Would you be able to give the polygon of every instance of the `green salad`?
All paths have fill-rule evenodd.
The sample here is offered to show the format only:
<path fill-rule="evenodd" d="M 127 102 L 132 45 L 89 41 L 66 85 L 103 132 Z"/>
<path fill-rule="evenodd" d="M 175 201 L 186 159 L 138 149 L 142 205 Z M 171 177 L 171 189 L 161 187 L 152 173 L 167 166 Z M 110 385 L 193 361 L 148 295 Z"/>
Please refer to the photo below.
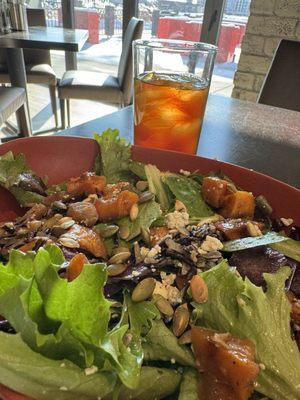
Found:
<path fill-rule="evenodd" d="M 158 166 L 132 161 L 130 145 L 120 138 L 118 131 L 110 129 L 95 137 L 101 151 L 94 160 L 93 170 L 52 186 L 47 185 L 47 177 L 40 177 L 28 167 L 23 154 L 14 155 L 10 152 L 0 157 L 0 185 L 12 193 L 24 211 L 22 215 L 0 214 L 0 376 L 0 393 L 6 400 L 4 387 L 35 400 L 130 400 L 178 399 L 183 400 L 245 400 L 249 399 L 300 400 L 300 265 L 299 231 L 288 216 L 274 220 L 271 206 L 263 196 L 256 196 L 237 186 L 226 176 L 217 171 L 203 177 L 198 171 L 160 171 Z"/>

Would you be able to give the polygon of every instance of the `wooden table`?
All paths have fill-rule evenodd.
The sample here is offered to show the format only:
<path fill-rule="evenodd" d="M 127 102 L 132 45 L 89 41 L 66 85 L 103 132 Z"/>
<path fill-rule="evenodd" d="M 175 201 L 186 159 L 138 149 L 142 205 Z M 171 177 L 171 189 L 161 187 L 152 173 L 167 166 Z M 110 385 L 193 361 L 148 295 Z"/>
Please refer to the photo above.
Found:
<path fill-rule="evenodd" d="M 300 188 L 300 113 L 250 102 L 243 101 L 216 95 L 210 95 L 205 115 L 204 122 L 198 148 L 197 154 L 209 158 L 215 158 L 259 171 L 283 181 L 289 184 Z M 133 142 L 133 113 L 132 107 L 128 107 L 114 113 L 78 126 L 63 131 L 58 135 L 68 135 L 90 137 L 96 132 L 100 133 L 107 128 L 116 128 L 120 130 L 121 136 L 126 138 L 128 142 Z"/>
<path fill-rule="evenodd" d="M 59 50 L 79 52 L 88 38 L 88 31 L 76 29 L 67 29 L 55 27 L 29 27 L 28 31 L 17 31 L 0 35 L 0 48 L 6 48 L 7 54 L 7 61 L 10 78 L 12 86 L 18 86 L 26 89 L 26 73 L 23 54 L 23 48 L 41 49 L 48 50 Z M 32 134 L 31 129 L 28 135 Z"/>

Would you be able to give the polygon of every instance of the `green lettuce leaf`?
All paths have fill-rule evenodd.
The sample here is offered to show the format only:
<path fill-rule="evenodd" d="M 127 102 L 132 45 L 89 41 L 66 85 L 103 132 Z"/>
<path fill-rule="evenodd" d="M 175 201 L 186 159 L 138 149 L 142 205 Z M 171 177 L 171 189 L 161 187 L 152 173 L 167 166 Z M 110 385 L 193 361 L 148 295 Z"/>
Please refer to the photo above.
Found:
<path fill-rule="evenodd" d="M 300 262 L 300 241 L 298 241 L 288 238 L 285 239 L 287 240 L 281 242 L 273 243 L 269 246 L 272 248 L 278 251 L 286 256 L 291 258 L 299 262 Z"/>
<path fill-rule="evenodd" d="M 17 200 L 19 204 L 24 205 L 31 203 L 42 203 L 44 198 L 45 197 L 33 190 L 29 190 L 29 186 L 27 189 L 21 186 L 22 177 L 26 174 L 26 178 L 30 180 L 40 187 L 41 181 L 29 168 L 26 163 L 25 155 L 21 153 L 14 156 L 11 151 L 0 157 L 0 185 L 9 190 Z"/>
<path fill-rule="evenodd" d="M 130 164 L 129 165 L 129 170 L 133 173 L 138 177 L 143 180 L 147 180 L 147 177 L 145 171 L 145 166 L 144 164 L 140 162 L 134 161 L 131 160 Z"/>
<path fill-rule="evenodd" d="M 178 340 L 175 336 L 166 326 L 163 321 L 153 321 L 152 327 L 148 333 L 145 338 L 145 343 L 143 343 L 144 354 L 145 360 L 154 360 L 169 361 L 169 363 L 171 359 L 174 359 L 176 363 L 180 364 L 184 366 L 189 366 L 194 367 L 195 363 L 194 357 L 190 349 L 185 345 L 179 345 Z"/>
<path fill-rule="evenodd" d="M 198 400 L 198 388 L 199 384 L 200 376 L 196 369 L 191 368 L 187 368 L 184 372 L 180 387 L 179 396 L 178 395 L 178 400 Z"/>
<path fill-rule="evenodd" d="M 60 249 L 53 246 L 38 249 L 37 254 L 31 253 L 25 256 L 17 252 L 13 253 L 7 267 L 2 265 L 0 269 L 0 314 L 7 319 L 29 347 L 47 357 L 55 359 L 68 359 L 83 368 L 95 365 L 100 369 L 116 372 L 123 384 L 133 389 L 137 383 L 142 361 L 142 351 L 140 342 L 132 342 L 129 347 L 122 342 L 128 329 L 128 325 L 109 331 L 108 326 L 111 302 L 105 299 L 103 290 L 106 280 L 105 264 L 86 264 L 78 278 L 71 282 L 61 278 L 57 272 L 64 260 Z"/>
<path fill-rule="evenodd" d="M 99 371 L 90 375 L 84 370 L 67 360 L 51 360 L 31 350 L 22 340 L 19 334 L 15 335 L 0 332 L 0 383 L 18 392 L 39 400 L 94 400 L 100 398 L 107 400 L 113 399 L 113 392 L 116 386 L 117 380 L 116 374 L 112 372 Z M 182 378 L 178 371 L 160 368 L 143 367 L 138 382 L 138 387 L 134 389 L 128 389 L 123 384 L 120 388 L 119 400 L 145 400 L 162 399 L 176 391 Z"/>
<path fill-rule="evenodd" d="M 275 243 L 282 242 L 287 240 L 287 238 L 274 232 L 268 232 L 268 233 L 262 236 L 252 237 L 248 237 L 240 239 L 233 240 L 223 243 L 223 246 L 222 251 L 230 252 L 242 250 Z"/>
<path fill-rule="evenodd" d="M 256 390 L 274 400 L 296 400 L 300 398 L 300 355 L 296 342 L 291 338 L 290 317 L 291 307 L 284 290 L 285 282 L 291 272 L 289 268 L 282 268 L 275 274 L 264 274 L 264 278 L 267 284 L 267 289 L 265 293 L 262 288 L 256 286 L 247 279 L 243 279 L 237 275 L 234 268 L 229 268 L 227 261 L 223 260 L 220 264 L 208 271 L 204 272 L 202 276 L 208 287 L 208 302 L 196 306 L 196 323 L 207 328 L 222 332 L 228 332 L 238 337 L 251 339 L 256 347 L 256 356 L 257 362 L 265 366 L 259 373 Z"/>
<path fill-rule="evenodd" d="M 95 172 L 99 175 L 104 175 L 106 178 L 108 183 L 115 183 L 121 181 L 130 181 L 132 178 L 132 174 L 129 168 L 131 153 L 131 145 L 126 143 L 125 139 L 119 137 L 119 131 L 116 129 L 111 129 L 109 128 L 100 135 L 95 133 L 94 138 L 98 143 L 101 150 L 100 154 L 96 158 L 94 168 Z"/>
<path fill-rule="evenodd" d="M 172 206 L 174 202 L 174 197 L 169 189 L 167 185 L 165 185 L 162 179 L 162 175 L 159 169 L 153 165 L 149 164 L 145 166 L 145 171 L 149 186 L 149 190 L 156 196 L 156 198 L 160 205 L 163 212 L 168 211 Z"/>
<path fill-rule="evenodd" d="M 155 305 L 151 301 L 133 302 L 129 294 L 125 294 L 124 301 L 123 312 L 128 322 L 130 327 L 130 331 L 140 337 L 142 333 L 144 334 L 148 332 L 152 327 L 154 320 L 160 319 L 160 313 Z"/>
<path fill-rule="evenodd" d="M 125 217 L 117 221 L 117 224 L 120 228 L 124 226 L 128 227 L 130 231 L 129 237 L 125 240 L 129 241 L 137 236 L 141 233 L 141 228 L 149 228 L 154 221 L 161 215 L 161 210 L 159 204 L 152 200 L 147 202 L 143 203 L 138 206 L 139 212 L 137 218 L 132 222 L 129 217 Z"/>
<path fill-rule="evenodd" d="M 192 218 L 196 218 L 212 216 L 214 213 L 211 208 L 207 205 L 202 197 L 201 190 L 201 186 L 194 180 L 188 177 L 182 175 L 170 173 L 163 174 L 163 181 L 174 195 L 176 199 L 180 200 L 186 207 L 190 217 Z"/>
<path fill-rule="evenodd" d="M 72 400 L 76 399 L 81 400 L 90 400 L 105 396 L 113 391 L 117 378 L 116 374 L 112 372 L 99 372 L 87 376 L 84 370 L 67 360 L 52 360 L 41 355 L 33 351 L 24 343 L 19 334 L 13 335 L 0 332 L 0 383 L 16 391 L 31 397 L 37 400 Z"/>

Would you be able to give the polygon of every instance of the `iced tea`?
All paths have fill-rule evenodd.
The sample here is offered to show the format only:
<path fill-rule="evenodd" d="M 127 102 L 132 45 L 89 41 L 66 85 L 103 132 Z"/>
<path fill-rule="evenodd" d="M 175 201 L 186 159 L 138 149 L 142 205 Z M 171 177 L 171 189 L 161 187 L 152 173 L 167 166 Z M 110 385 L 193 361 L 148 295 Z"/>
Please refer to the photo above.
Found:
<path fill-rule="evenodd" d="M 204 79 L 189 73 L 176 74 L 176 73 L 171 74 L 150 72 L 135 79 L 134 117 L 135 121 L 134 138 L 135 144 L 147 147 L 153 147 L 195 154 L 196 152 L 199 138 L 204 115 L 209 88 L 208 82 Z"/>

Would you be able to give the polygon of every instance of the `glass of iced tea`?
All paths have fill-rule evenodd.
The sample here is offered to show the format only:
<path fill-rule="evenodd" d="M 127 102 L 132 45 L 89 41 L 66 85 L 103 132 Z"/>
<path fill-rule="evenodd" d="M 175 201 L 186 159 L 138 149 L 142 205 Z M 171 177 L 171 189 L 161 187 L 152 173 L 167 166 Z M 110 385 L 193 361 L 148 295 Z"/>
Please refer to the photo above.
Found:
<path fill-rule="evenodd" d="M 138 145 L 178 151 L 192 154 L 196 153 L 202 125 L 214 62 L 217 50 L 215 46 L 203 43 L 172 40 L 154 39 L 152 40 L 138 40 L 133 43 L 134 65 L 134 143 Z"/>

